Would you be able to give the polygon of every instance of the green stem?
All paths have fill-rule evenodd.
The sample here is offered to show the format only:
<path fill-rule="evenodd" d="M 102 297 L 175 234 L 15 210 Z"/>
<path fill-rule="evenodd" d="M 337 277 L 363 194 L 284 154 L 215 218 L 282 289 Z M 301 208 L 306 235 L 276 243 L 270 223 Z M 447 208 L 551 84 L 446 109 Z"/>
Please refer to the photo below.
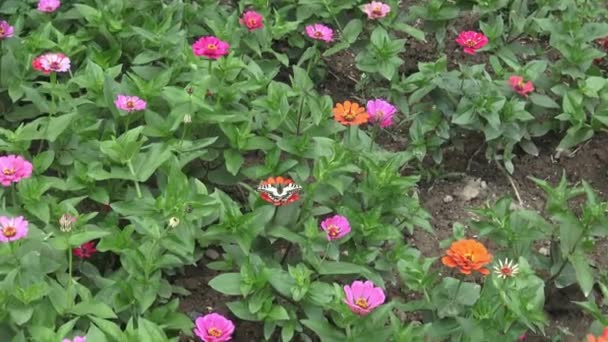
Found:
<path fill-rule="evenodd" d="M 342 27 L 334 13 L 332 12 L 327 1 L 328 0 L 323 0 L 324 5 L 327 11 L 329 12 L 333 19 L 336 24 L 337 27 L 340 32 L 344 32 L 343 31 Z"/>
<path fill-rule="evenodd" d="M 330 241 L 328 242 L 323 255 L 321 259 L 321 264 L 325 261 L 328 254 L 328 252 L 332 242 Z"/>
<path fill-rule="evenodd" d="M 349 338 L 350 338 L 351 334 L 351 324 L 349 323 L 346 327 L 346 337 Z"/>
<path fill-rule="evenodd" d="M 460 279 L 455 292 L 454 297 L 453 297 L 451 302 L 453 303 L 457 298 L 459 291 L 463 282 L 463 279 L 462 278 Z"/>
<path fill-rule="evenodd" d="M 12 204 L 12 205 L 15 209 L 17 207 L 16 192 L 17 192 L 16 185 L 12 185 L 10 188 Z"/>
<path fill-rule="evenodd" d="M 136 189 L 137 195 L 138 198 L 142 198 L 142 196 L 138 181 L 135 179 L 133 181 Z M 136 175 L 133 168 L 131 160 L 128 160 L 127 165 L 129 169 L 131 174 L 134 178 L 136 178 Z"/>
<path fill-rule="evenodd" d="M 374 142 L 377 136 L 378 131 L 378 127 L 379 126 L 375 125 L 374 126 L 372 129 L 372 133 L 370 145 L 370 152 L 374 151 L 373 150 L 374 144 Z"/>
<path fill-rule="evenodd" d="M 180 140 L 180 149 L 182 148 L 183 142 L 185 138 L 187 129 L 189 124 L 185 123 L 184 122 L 184 126 Z"/>
<path fill-rule="evenodd" d="M 69 281 L 69 285 L 67 286 L 72 286 L 73 282 L 73 254 L 71 246 L 68 250 L 68 265 Z"/>
<path fill-rule="evenodd" d="M 208 73 L 211 77 L 212 73 L 212 61 L 210 58 L 208 61 Z"/>
<path fill-rule="evenodd" d="M 130 123 L 131 117 L 132 114 L 128 113 L 126 117 L 125 124 L 125 133 L 128 132 Z"/>
<path fill-rule="evenodd" d="M 55 93 L 57 81 L 57 76 L 56 72 L 52 72 L 50 73 L 51 91 L 51 95 L 52 105 L 51 116 L 55 115 L 57 111 L 55 97 Z"/>
<path fill-rule="evenodd" d="M 298 137 L 300 134 L 304 103 L 305 95 L 304 93 L 300 98 L 300 102 L 299 102 L 297 119 L 296 134 Z M 318 56 L 319 54 L 317 48 L 317 42 L 315 41 L 313 46 L 314 52 L 313 56 L 309 59 L 306 71 L 307 71 L 307 75 L 310 75 L 310 71 L 312 67 L 312 65 L 317 63 Z"/>

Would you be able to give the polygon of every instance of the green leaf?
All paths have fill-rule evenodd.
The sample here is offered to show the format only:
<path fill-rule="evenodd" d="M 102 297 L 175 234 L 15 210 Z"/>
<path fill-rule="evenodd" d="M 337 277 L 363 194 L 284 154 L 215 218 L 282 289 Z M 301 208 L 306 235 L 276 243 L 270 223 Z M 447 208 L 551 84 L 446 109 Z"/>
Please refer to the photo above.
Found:
<path fill-rule="evenodd" d="M 394 24 L 393 23 L 393 28 L 397 30 L 401 31 L 405 33 L 422 42 L 426 42 L 425 34 L 424 31 L 422 31 L 410 25 L 404 23 L 398 22 Z"/>
<path fill-rule="evenodd" d="M 342 342 L 346 340 L 346 338 L 343 333 L 337 330 L 333 327 L 327 322 L 323 320 L 315 319 L 305 319 L 300 321 L 301 323 L 316 333 L 320 337 L 322 342 Z"/>
<path fill-rule="evenodd" d="M 285 320 L 289 320 L 289 315 L 284 307 L 283 307 L 279 305 L 275 305 L 269 313 L 268 312 L 267 318 L 272 320 L 275 321 Z"/>
<path fill-rule="evenodd" d="M 94 301 L 88 301 L 86 302 L 82 302 L 74 306 L 70 311 L 72 313 L 76 315 L 82 316 L 87 315 L 108 319 L 113 319 L 117 317 L 113 310 L 106 304 L 102 302 Z"/>
<path fill-rule="evenodd" d="M 231 149 L 224 151 L 224 157 L 226 164 L 226 168 L 233 176 L 237 175 L 244 161 L 242 154 L 238 151 Z"/>
<path fill-rule="evenodd" d="M 458 292 L 456 299 L 458 303 L 468 306 L 472 306 L 476 303 L 480 296 L 481 286 L 477 284 L 473 283 L 462 283 Z"/>
<path fill-rule="evenodd" d="M 235 302 L 230 302 L 226 303 L 226 305 L 231 311 L 235 316 L 243 320 L 254 321 L 259 321 L 259 320 L 256 315 L 253 314 L 249 312 L 248 306 L 245 302 L 241 301 L 233 301 Z"/>
<path fill-rule="evenodd" d="M 81 246 L 83 243 L 109 235 L 110 233 L 109 231 L 93 230 L 85 231 L 75 233 L 70 236 L 68 241 L 70 246 L 75 247 Z"/>
<path fill-rule="evenodd" d="M 27 87 L 22 85 L 21 87 L 25 93 L 26 94 L 26 98 L 30 100 L 36 107 L 41 113 L 48 113 L 49 111 L 48 103 L 47 102 L 35 89 Z"/>
<path fill-rule="evenodd" d="M 241 286 L 241 275 L 238 273 L 225 273 L 219 275 L 215 277 L 209 281 L 208 285 L 215 290 L 226 295 L 241 295 L 240 284 Z"/>
<path fill-rule="evenodd" d="M 583 252 L 579 251 L 569 256 L 569 259 L 573 266 L 576 274 L 576 278 L 579 285 L 585 297 L 588 297 L 592 290 L 595 283 L 592 270 L 589 264 L 589 259 Z"/>
<path fill-rule="evenodd" d="M 45 138 L 50 141 L 54 142 L 60 134 L 64 132 L 70 125 L 74 119 L 77 114 L 76 112 L 72 113 L 66 114 L 56 117 L 51 117 L 49 121 L 47 130 Z"/>

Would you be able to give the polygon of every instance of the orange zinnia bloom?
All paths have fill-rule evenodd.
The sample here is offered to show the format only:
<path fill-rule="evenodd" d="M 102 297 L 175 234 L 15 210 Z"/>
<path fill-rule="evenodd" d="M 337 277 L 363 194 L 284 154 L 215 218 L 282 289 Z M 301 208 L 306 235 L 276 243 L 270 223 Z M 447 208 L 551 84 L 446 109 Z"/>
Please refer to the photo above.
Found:
<path fill-rule="evenodd" d="M 345 103 L 337 103 L 333 110 L 335 120 L 340 123 L 344 125 L 359 125 L 367 122 L 369 118 L 369 114 L 364 110 L 366 109 L 358 104 L 359 103 L 348 101 L 343 102 Z"/>
<path fill-rule="evenodd" d="M 592 334 L 587 335 L 587 338 L 588 342 L 608 342 L 608 327 L 606 327 L 603 332 L 602 336 L 594 337 L 596 336 L 590 335 Z"/>
<path fill-rule="evenodd" d="M 458 267 L 461 273 L 468 275 L 473 271 L 477 271 L 485 275 L 491 273 L 484 266 L 490 263 L 492 259 L 492 255 L 487 250 L 483 244 L 475 240 L 469 239 L 462 239 L 464 240 L 455 241 L 446 252 L 446 256 L 442 257 L 442 263 L 450 268 Z"/>

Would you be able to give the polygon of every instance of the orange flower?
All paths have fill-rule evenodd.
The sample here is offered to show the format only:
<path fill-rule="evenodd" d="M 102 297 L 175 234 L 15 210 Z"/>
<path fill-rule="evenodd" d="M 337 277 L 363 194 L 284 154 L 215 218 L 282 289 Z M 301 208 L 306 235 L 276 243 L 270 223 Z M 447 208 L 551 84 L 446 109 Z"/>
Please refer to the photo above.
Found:
<path fill-rule="evenodd" d="M 492 259 L 492 255 L 487 250 L 484 245 L 475 240 L 469 239 L 462 239 L 464 240 L 455 241 L 446 252 L 446 256 L 442 257 L 442 263 L 446 266 L 453 268 L 458 267 L 461 273 L 468 275 L 473 271 L 477 271 L 485 275 L 491 273 L 484 266 L 490 263 Z"/>
<path fill-rule="evenodd" d="M 592 334 L 587 335 L 587 341 L 590 342 L 608 342 L 608 327 L 605 327 L 602 336 L 594 337 L 596 336 L 590 335 Z"/>
<path fill-rule="evenodd" d="M 344 125 L 359 125 L 367 122 L 369 118 L 369 114 L 364 110 L 366 109 L 358 104 L 359 103 L 348 101 L 343 102 L 345 103 L 337 103 L 333 110 L 335 120 L 340 123 Z"/>

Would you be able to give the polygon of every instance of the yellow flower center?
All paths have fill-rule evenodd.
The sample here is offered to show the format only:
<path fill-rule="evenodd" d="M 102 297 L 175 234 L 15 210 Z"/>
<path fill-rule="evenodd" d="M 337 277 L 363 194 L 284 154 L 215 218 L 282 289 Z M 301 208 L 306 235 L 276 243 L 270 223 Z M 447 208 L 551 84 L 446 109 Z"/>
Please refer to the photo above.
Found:
<path fill-rule="evenodd" d="M 216 50 L 217 48 L 216 44 L 211 43 L 207 45 L 207 49 L 212 50 Z"/>
<path fill-rule="evenodd" d="M 382 10 L 381 6 L 377 5 L 375 6 L 374 6 L 372 10 L 372 14 L 377 15 L 382 15 Z"/>
<path fill-rule="evenodd" d="M 248 23 L 250 27 L 251 26 L 256 26 L 257 24 L 257 20 L 255 19 L 249 19 Z"/>
<path fill-rule="evenodd" d="M 10 176 L 15 174 L 15 169 L 13 168 L 4 168 L 2 171 L 3 174 L 7 176 Z"/>
<path fill-rule="evenodd" d="M 327 229 L 327 233 L 330 237 L 334 238 L 339 235 L 340 231 L 340 229 L 338 226 L 334 225 L 330 225 Z"/>
<path fill-rule="evenodd" d="M 318 31 L 315 31 L 314 36 L 317 37 L 322 37 L 322 32 Z"/>
<path fill-rule="evenodd" d="M 476 261 L 475 260 L 475 254 L 470 252 L 468 252 L 464 254 L 464 257 L 471 261 L 472 262 Z"/>
<path fill-rule="evenodd" d="M 0 35 L 3 35 L 5 32 L 4 28 L 0 26 Z"/>
<path fill-rule="evenodd" d="M 354 304 L 363 309 L 367 309 L 369 307 L 369 303 L 368 303 L 367 299 L 363 298 L 358 298 Z"/>
<path fill-rule="evenodd" d="M 16 227 L 8 226 L 2 229 L 2 232 L 5 237 L 10 238 L 14 237 L 17 233 Z"/>
<path fill-rule="evenodd" d="M 214 327 L 210 329 L 208 329 L 207 333 L 212 336 L 217 337 L 223 336 L 222 335 L 222 331 Z"/>
<path fill-rule="evenodd" d="M 476 41 L 472 39 L 469 39 L 465 41 L 465 45 L 468 47 L 472 48 L 476 46 L 477 42 Z"/>
<path fill-rule="evenodd" d="M 134 106 L 134 105 L 133 101 L 129 100 L 126 102 L 126 106 L 129 108 L 133 108 Z"/>

